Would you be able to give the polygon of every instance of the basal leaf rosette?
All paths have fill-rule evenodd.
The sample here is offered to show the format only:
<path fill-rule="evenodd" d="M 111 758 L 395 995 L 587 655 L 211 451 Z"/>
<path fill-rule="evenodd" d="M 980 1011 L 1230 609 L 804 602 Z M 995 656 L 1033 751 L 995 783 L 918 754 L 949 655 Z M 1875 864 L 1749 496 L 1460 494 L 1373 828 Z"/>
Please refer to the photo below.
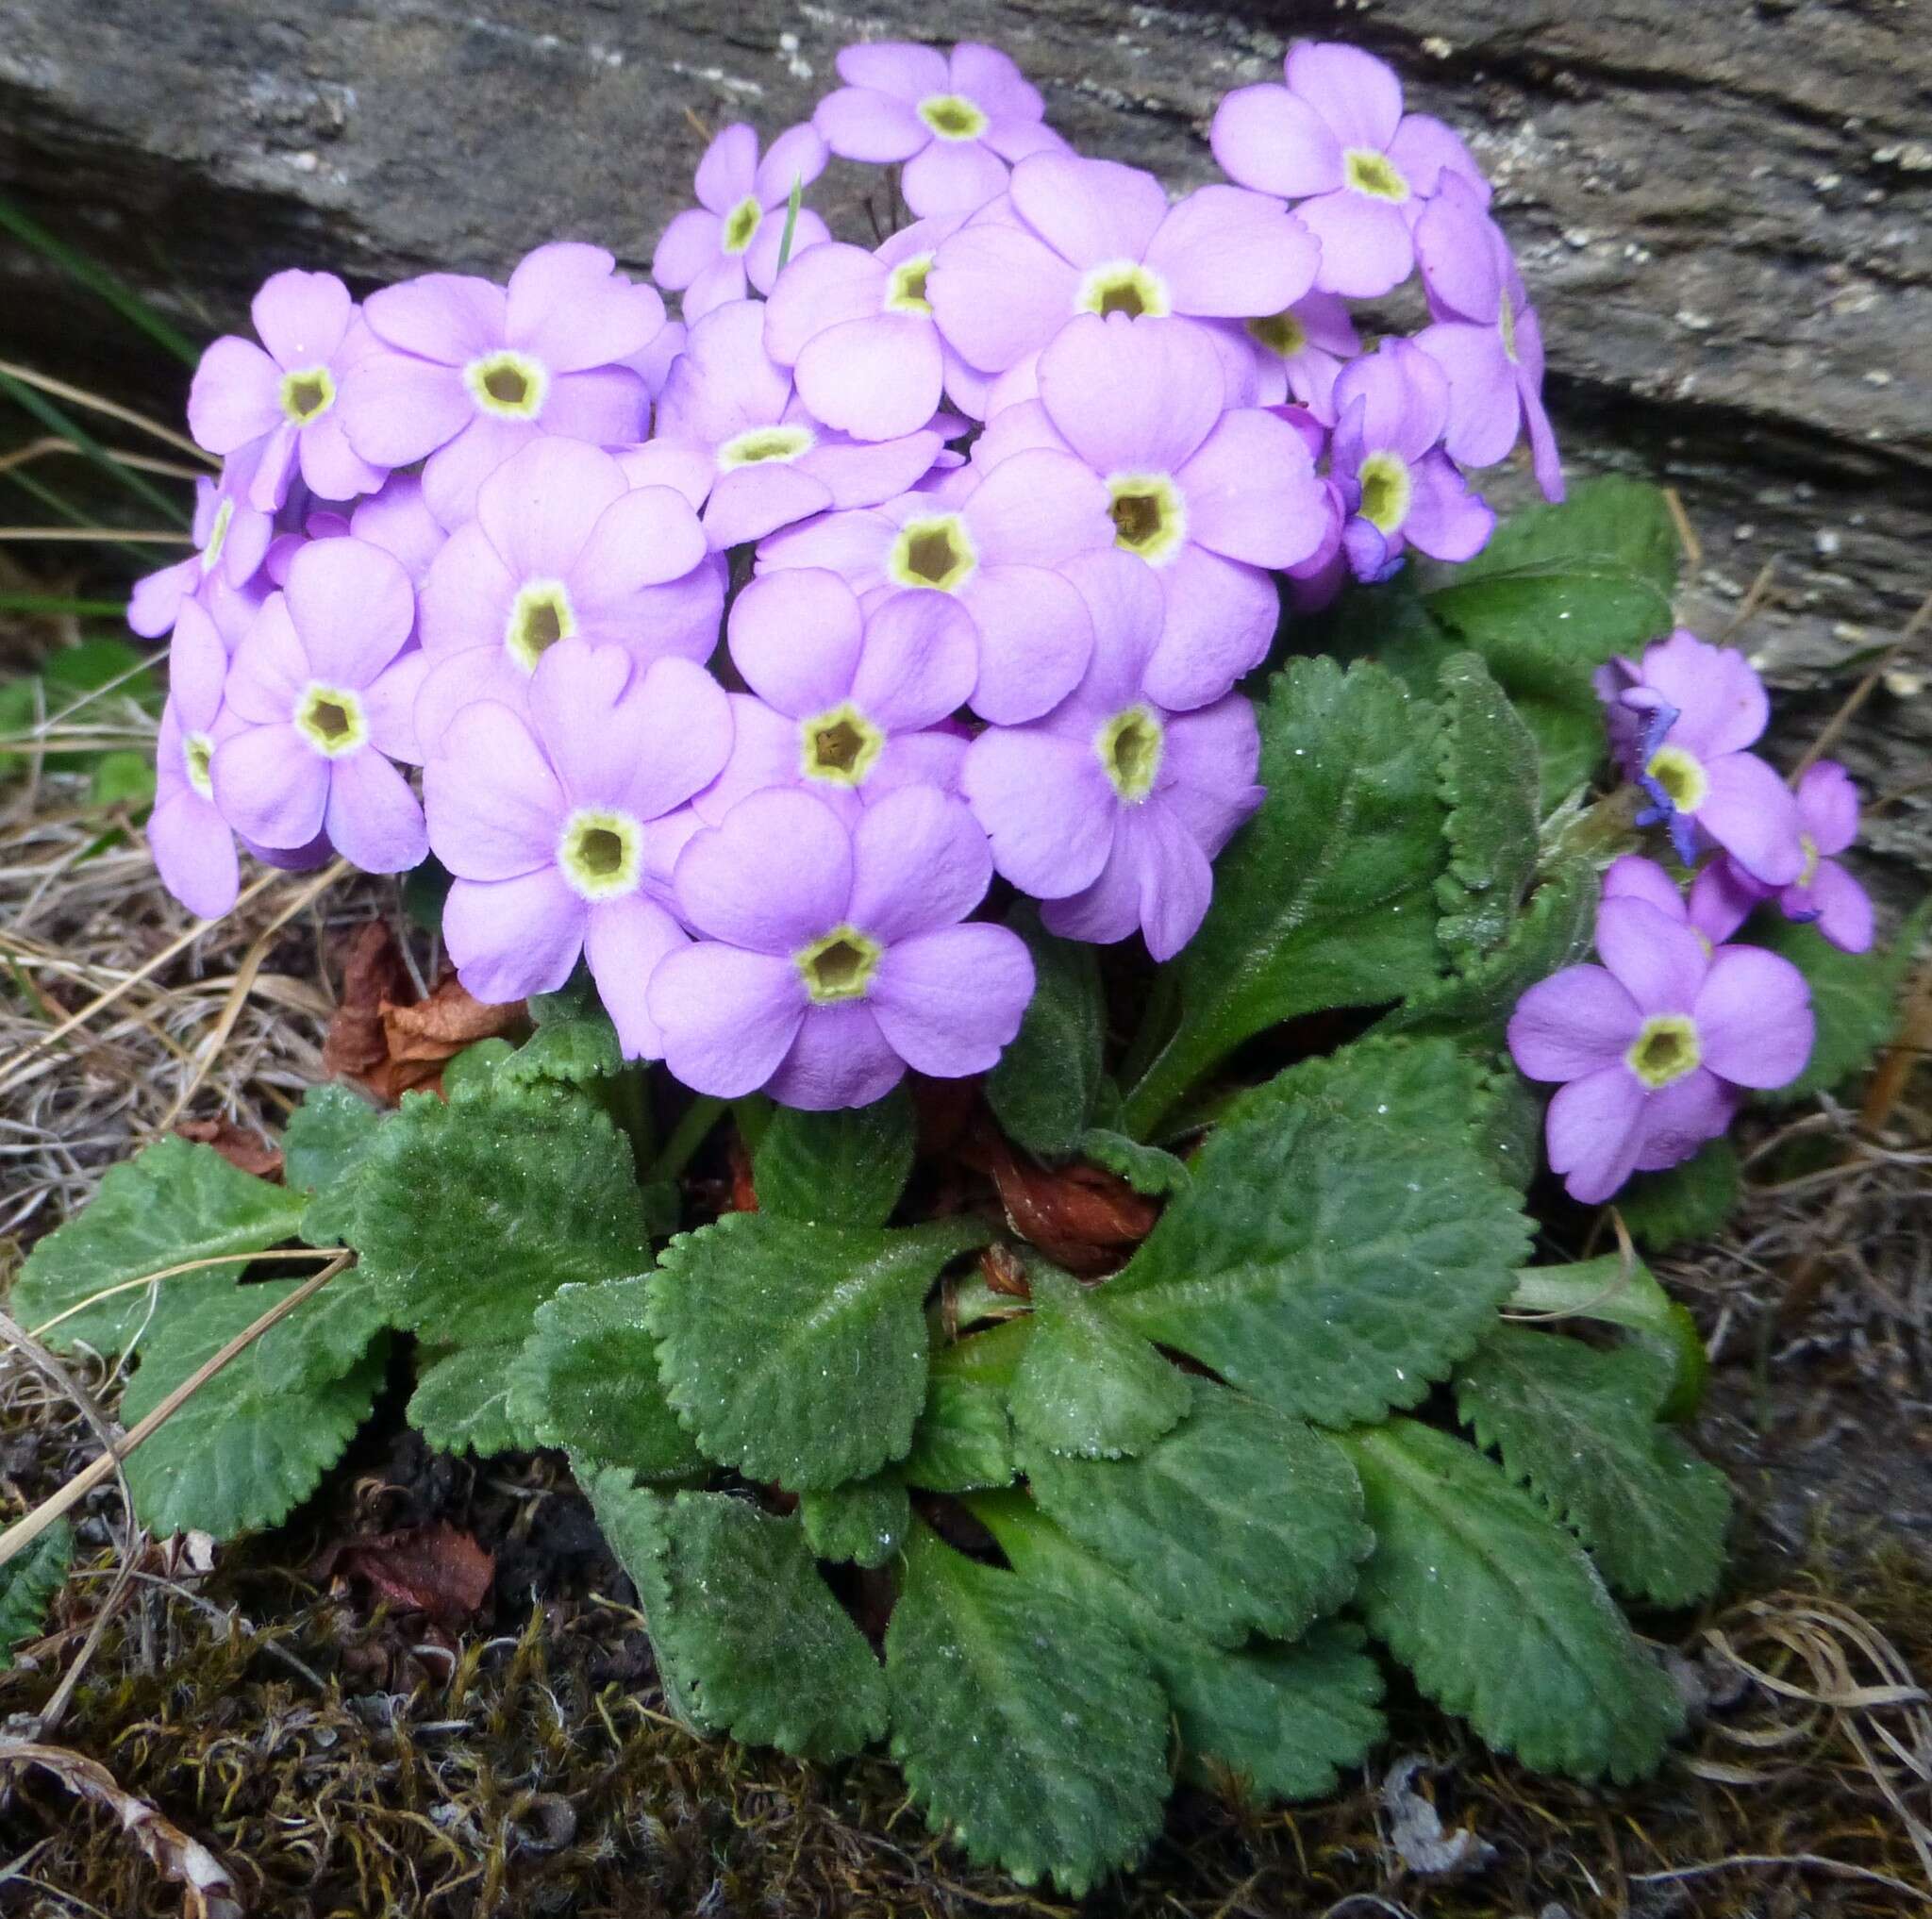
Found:
<path fill-rule="evenodd" d="M 279 1260 L 355 1260 L 253 1343 L 128 1470 L 142 1518 L 225 1532 L 276 1523 L 388 1405 L 445 1449 L 560 1451 L 639 1594 L 665 1701 L 691 1726 L 824 1760 L 883 1746 L 926 1816 L 975 1857 L 1077 1895 L 1147 1849 L 1176 1777 L 1270 1800 L 1326 1794 L 1377 1744 L 1386 1664 L 1525 1765 L 1622 1782 L 1658 1763 L 1681 1708 L 1621 1606 L 1686 1607 L 1718 1582 L 1728 1499 L 1682 1433 L 1703 1379 L 1696 1331 L 1634 1254 L 1562 1266 L 1611 1202 L 1648 1249 L 1718 1229 L 1740 1189 L 1727 1132 L 1751 1104 L 1835 1087 L 1882 1044 L 1919 922 L 1888 950 L 1850 866 L 1858 796 L 1828 760 L 1787 782 L 1760 752 L 1770 699 L 1745 657 L 1675 626 L 1678 538 L 1663 495 L 1627 478 L 1565 487 L 1545 408 L 1537 313 L 1472 153 L 1359 49 L 1304 41 L 1213 117 L 1219 180 L 1174 198 L 1147 172 L 1074 153 L 1010 59 L 989 46 L 853 45 L 808 125 L 717 133 L 643 282 L 593 244 L 541 245 L 503 281 L 437 272 L 355 299 L 329 273 L 277 274 L 198 370 L 189 424 L 223 471 L 201 487 L 194 556 L 141 582 L 129 623 L 175 643 L 150 836 L 161 876 L 198 913 L 234 904 L 242 859 L 404 871 L 472 994 L 529 1004 L 534 1037 L 475 1046 L 394 1112 L 317 1088 L 290 1121 L 279 1187 L 176 1140 L 150 1146 L 26 1260 L 13 1309 L 52 1344 L 113 1350 L 134 1368 L 129 1409 L 156 1406 L 298 1285 Z M 900 167 L 897 231 L 837 236 L 803 199 L 831 158 Z M 1500 523 L 1477 485 L 1520 449 L 1544 501 Z M 1426 324 L 1365 343 L 1355 306 L 1409 283 Z"/>

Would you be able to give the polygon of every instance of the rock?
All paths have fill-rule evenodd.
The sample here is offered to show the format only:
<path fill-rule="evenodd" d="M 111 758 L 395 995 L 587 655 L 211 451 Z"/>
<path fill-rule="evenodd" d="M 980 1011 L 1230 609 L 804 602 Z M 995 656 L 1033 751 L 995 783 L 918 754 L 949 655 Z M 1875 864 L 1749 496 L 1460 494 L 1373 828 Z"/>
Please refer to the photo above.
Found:
<path fill-rule="evenodd" d="M 1396 63 L 1415 102 L 1463 128 L 1488 169 L 1546 325 L 1553 407 L 1573 469 L 1646 471 L 1676 486 L 1704 549 L 1684 610 L 1708 634 L 1726 626 L 1758 570 L 1774 562 L 1773 595 L 1746 634 L 1754 654 L 1805 697 L 1788 707 L 1786 742 L 1793 755 L 1932 586 L 1932 125 L 1912 5 L 1888 0 L 1608 0 L 1591 8 L 1525 8 L 1510 0 L 1358 0 L 1356 6 L 1096 7 L 1090 0 L 959 1 L 945 29 L 1007 45 L 1045 92 L 1054 122 L 1086 149 L 1150 166 L 1177 187 L 1213 176 L 1205 127 L 1222 91 L 1276 72 L 1284 25 L 1353 37 Z M 236 325 L 254 284 L 282 265 L 331 266 L 362 284 L 437 265 L 498 272 L 546 237 L 594 237 L 639 269 L 687 188 L 707 128 L 744 116 L 771 132 L 808 113 L 845 40 L 929 31 L 933 17 L 904 0 L 879 0 L 862 16 L 765 0 L 675 9 L 607 0 L 361 0 L 323 8 L 302 0 L 90 0 L 82 26 L 70 0 L 0 0 L 0 191 L 130 279 L 192 333 Z M 11 354 L 156 400 L 154 362 L 88 296 L 10 244 L 0 259 Z M 1845 747 L 1869 791 L 1907 785 L 1932 745 L 1932 703 L 1907 670 L 1874 694 Z M 878 175 L 837 166 L 812 196 L 836 227 L 863 235 Z M 1890 808 L 1874 830 L 1878 849 L 1908 860 L 1932 842 L 1931 789 Z"/>

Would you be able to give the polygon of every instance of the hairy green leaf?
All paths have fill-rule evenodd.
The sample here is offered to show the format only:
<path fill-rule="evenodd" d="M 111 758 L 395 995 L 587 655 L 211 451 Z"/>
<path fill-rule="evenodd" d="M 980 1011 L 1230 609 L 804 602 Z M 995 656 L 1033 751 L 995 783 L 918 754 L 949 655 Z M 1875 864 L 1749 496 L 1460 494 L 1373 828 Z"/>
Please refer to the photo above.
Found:
<path fill-rule="evenodd" d="M 1039 1506 L 1072 1536 L 1126 1576 L 1156 1608 L 1214 1642 L 1238 1645 L 1252 1632 L 1291 1640 L 1320 1616 L 1344 1604 L 1356 1586 L 1356 1567 L 1375 1544 L 1363 1524 L 1362 1495 L 1354 1470 L 1331 1438 L 1210 1381 L 1195 1379 L 1189 1417 L 1134 1459 L 1079 1459 L 1023 1446 L 1021 1460 Z"/>
<path fill-rule="evenodd" d="M 808 1544 L 817 1557 L 874 1568 L 884 1564 L 901 1550 L 911 1523 L 909 1499 L 904 1482 L 891 1472 L 834 1489 L 803 1494 L 800 1503 L 800 1516 Z"/>
<path fill-rule="evenodd" d="M 1612 1254 L 1562 1266 L 1526 1268 L 1520 1272 L 1507 1309 L 1514 1314 L 1545 1321 L 1577 1318 L 1625 1327 L 1648 1349 L 1668 1362 L 1672 1378 L 1657 1415 L 1670 1421 L 1689 1418 L 1697 1409 L 1708 1367 L 1702 1336 L 1685 1306 L 1670 1297 L 1641 1262 Z"/>
<path fill-rule="evenodd" d="M 517 1418 L 511 1396 L 521 1348 L 513 1342 L 502 1341 L 446 1347 L 426 1347 L 419 1353 L 418 1381 L 405 1411 L 408 1421 L 436 1449 L 456 1454 L 473 1451 L 479 1459 L 536 1444 L 535 1434 Z"/>
<path fill-rule="evenodd" d="M 75 1536 L 71 1524 L 58 1519 L 28 1547 L 0 1568 L 0 1674 L 11 1669 L 18 1647 L 42 1634 L 51 1602 L 66 1580 L 74 1557 Z"/>
<path fill-rule="evenodd" d="M 688 1477 L 705 1473 L 708 1464 L 675 1413 L 658 1380 L 658 1343 L 647 1322 L 648 1277 L 641 1276 L 591 1285 L 568 1284 L 536 1310 L 533 1330 L 514 1363 L 508 1397 L 512 1424 L 529 1432 L 537 1444 L 564 1448 L 576 1455 L 653 1479 Z"/>
<path fill-rule="evenodd" d="M 1448 870 L 1437 884 L 1439 939 L 1458 969 L 1507 941 L 1514 927 L 1518 908 L 1537 868 L 1540 842 L 1540 780 L 1535 740 L 1477 654 L 1463 651 L 1442 661 L 1438 682 L 1443 715 L 1439 782 L 1447 809 Z"/>
<path fill-rule="evenodd" d="M 270 1249 L 297 1236 L 308 1196 L 239 1171 L 210 1146 L 169 1136 L 108 1170 L 90 1205 L 37 1244 L 21 1270 L 10 1302 L 15 1318 L 32 1330 L 63 1314 L 43 1335 L 47 1345 L 63 1352 L 84 1343 L 103 1353 L 118 1353 L 150 1318 L 173 1314 L 175 1293 L 186 1302 L 230 1292 L 239 1265 L 177 1276 L 154 1287 L 133 1286 L 90 1306 L 81 1304 L 108 1290 L 196 1260 Z"/>
<path fill-rule="evenodd" d="M 1037 907 L 1023 900 L 1008 916 L 1008 925 L 1026 942 L 1034 960 L 1037 986 L 1016 1038 L 1007 1048 L 985 1083 L 986 1097 L 1003 1130 L 1017 1143 L 1041 1157 L 1055 1158 L 1074 1152 L 1095 1112 L 1103 1074 L 1106 1013 L 1096 952 L 1092 944 L 1055 938 L 1041 926 Z"/>
<path fill-rule="evenodd" d="M 971 1376 L 944 1374 L 935 1370 L 930 1377 L 925 1402 L 914 1426 L 909 1450 L 898 1470 L 905 1481 L 926 1490 L 952 1493 L 1008 1485 L 1016 1475 L 1012 1430 L 1001 1389 Z"/>
<path fill-rule="evenodd" d="M 1817 1029 L 1813 1049 L 1805 1072 L 1786 1086 L 1757 1097 L 1774 1106 L 1790 1104 L 1839 1087 L 1869 1066 L 1875 1055 L 1897 1032 L 1899 992 L 1932 923 L 1932 897 L 1908 915 L 1893 941 L 1857 955 L 1844 953 L 1825 940 L 1812 925 L 1787 921 L 1773 911 L 1762 911 L 1753 920 L 1744 937 L 1787 958 L 1804 975 L 1810 991 Z"/>
<path fill-rule="evenodd" d="M 1416 1405 L 1486 1331 L 1530 1244 L 1517 1196 L 1474 1139 L 1468 1114 L 1436 1110 L 1410 1095 L 1432 1075 L 1440 1090 L 1455 1086 L 1446 1049 L 1375 1048 L 1353 1060 L 1298 1066 L 1245 1097 L 1196 1154 L 1190 1190 L 1176 1197 L 1126 1268 L 1094 1295 L 1141 1334 L 1204 1361 L 1227 1381 L 1284 1411 L 1332 1425 L 1380 1419 L 1390 1408 Z"/>
<path fill-rule="evenodd" d="M 310 1197 L 300 1226 L 303 1239 L 314 1245 L 343 1243 L 352 1226 L 355 1183 L 386 1114 L 359 1093 L 341 1084 L 311 1085 L 286 1126 L 283 1139 L 285 1186 Z"/>
<path fill-rule="evenodd" d="M 1719 1137 L 1684 1161 L 1664 1171 L 1637 1175 L 1616 1196 L 1617 1209 L 1638 1243 L 1652 1253 L 1660 1253 L 1682 1242 L 1710 1238 L 1718 1232 L 1738 1203 L 1740 1193 L 1740 1164 L 1735 1147 L 1727 1137 Z"/>
<path fill-rule="evenodd" d="M 1638 1344 L 1603 1351 L 1560 1336 L 1504 1324 L 1495 1329 L 1458 1372 L 1455 1382 L 1458 1413 L 1482 1445 L 1500 1453 L 1506 1470 L 1580 1536 L 1612 1588 L 1672 1608 L 1707 1596 L 1720 1577 L 1731 1497 L 1724 1477 L 1656 1420 L 1673 1381 L 1669 1360 Z"/>
<path fill-rule="evenodd" d="M 1040 1260 L 1029 1267 L 1037 1324 L 1019 1363 L 1007 1402 L 1014 1424 L 1033 1450 L 1110 1459 L 1141 1452 L 1182 1419 L 1191 1404 L 1188 1380 L 1144 1339 L 1107 1312 L 1079 1282 Z"/>
<path fill-rule="evenodd" d="M 420 1331 L 432 1342 L 515 1347 L 528 1336 L 535 1309 L 568 1281 L 590 1283 L 641 1272 L 650 1262 L 629 1145 L 603 1113 L 578 1095 L 561 1093 L 541 1100 L 480 1089 L 448 1106 L 431 1094 L 411 1094 L 377 1136 L 358 1183 L 354 1238 L 366 1275 L 380 1290 L 393 1324 Z"/>
<path fill-rule="evenodd" d="M 125 1469 L 142 1523 L 158 1534 L 201 1529 L 222 1539 L 276 1524 L 313 1491 L 370 1412 L 383 1376 L 387 1341 L 371 1338 L 366 1320 L 360 1343 L 367 1350 L 344 1369 L 339 1361 L 342 1331 L 330 1318 L 342 1310 L 326 1288 L 273 1327 L 198 1390 L 126 1460 Z M 142 1342 L 140 1360 L 120 1409 L 125 1424 L 133 1427 L 197 1368 L 299 1286 L 298 1281 L 202 1288 L 172 1304 Z"/>
<path fill-rule="evenodd" d="M 870 1647 L 823 1582 L 799 1520 L 774 1518 L 736 1496 L 706 1493 L 661 1493 L 630 1486 L 627 1474 L 610 1468 L 591 1475 L 586 1490 L 608 1542 L 637 1586 L 660 1670 L 680 1710 L 701 1726 L 820 1760 L 850 1755 L 883 1734 L 887 1722 L 887 1679 Z"/>
<path fill-rule="evenodd" d="M 968 1560 L 922 1528 L 910 1542 L 905 1585 L 887 1631 L 885 1648 L 892 1708 L 892 1747 L 915 1800 L 973 1856 L 1030 1883 L 1049 1875 L 1068 1894 L 1081 1896 L 1106 1873 L 1137 1861 L 1158 1829 L 1168 1790 L 1166 1706 L 1148 1658 L 1120 1629 L 1050 1590 Z"/>
<path fill-rule="evenodd" d="M 1186 1160 L 1158 1146 L 1142 1144 L 1119 1132 L 1092 1126 L 1082 1134 L 1075 1148 L 1079 1156 L 1115 1174 L 1137 1193 L 1153 1197 L 1167 1197 L 1185 1189 L 1191 1177 Z"/>
<path fill-rule="evenodd" d="M 976 1222 L 957 1220 L 904 1230 L 819 1226 L 741 1212 L 671 1242 L 650 1281 L 648 1319 L 659 1342 L 658 1364 L 670 1400 L 708 1456 L 758 1480 L 774 1480 L 792 1490 L 823 1490 L 863 1477 L 907 1453 L 926 1389 L 927 1326 L 921 1302 L 945 1263 L 987 1237 Z"/>
<path fill-rule="evenodd" d="M 753 1183 L 761 1211 L 784 1218 L 836 1226 L 878 1226 L 890 1216 L 911 1172 L 915 1148 L 915 1122 L 909 1093 L 903 1081 L 883 1097 L 863 1108 L 816 1111 L 780 1106 L 774 1110 L 753 1154 Z"/>
<path fill-rule="evenodd" d="M 1357 1764 L 1383 1736 L 1380 1672 L 1361 1649 L 1362 1634 L 1355 1626 L 1324 1622 L 1292 1645 L 1223 1646 L 1204 1638 L 1191 1626 L 1159 1612 L 1129 1579 L 1075 1544 L 1020 1493 L 979 1496 L 968 1503 L 1026 1581 L 1044 1585 L 1116 1625 L 1148 1656 L 1169 1696 L 1182 1743 L 1185 1771 L 1199 1781 L 1212 1784 L 1214 1766 L 1233 1772 L 1259 1794 L 1285 1799 L 1313 1798 L 1333 1791 L 1341 1767 Z"/>
<path fill-rule="evenodd" d="M 1174 962 L 1182 1006 L 1177 1028 L 1126 1099 L 1124 1130 L 1142 1140 L 1205 1074 L 1238 1044 L 1266 1028 L 1306 1012 L 1396 1000 L 1436 976 L 1433 889 L 1443 861 L 1442 806 L 1436 787 L 1438 712 L 1377 665 L 1360 663 L 1344 674 L 1331 659 L 1297 658 L 1276 675 L 1261 715 L 1263 805 L 1217 862 L 1213 901 L 1199 933 Z"/>
<path fill-rule="evenodd" d="M 1538 1770 L 1627 1781 L 1653 1770 L 1683 1721 L 1683 1708 L 1668 1674 L 1637 1642 L 1582 1548 L 1491 1461 L 1461 1441 L 1408 1420 L 1346 1436 L 1363 1484 L 1377 1548 L 1363 1569 L 1357 1602 L 1370 1628 L 1410 1669 L 1424 1693 L 1448 1710 L 1466 1716 L 1487 1743 Z"/>
<path fill-rule="evenodd" d="M 583 1087 L 616 1076 L 625 1067 L 616 1030 L 610 1021 L 593 1007 L 576 1016 L 541 1022 L 530 1040 L 495 1066 L 494 1084 L 500 1092 L 546 1083 Z"/>
<path fill-rule="evenodd" d="M 449 1103 L 465 1103 L 473 1097 L 490 1098 L 496 1093 L 496 1073 L 515 1057 L 515 1049 L 507 1039 L 492 1037 L 475 1043 L 458 1053 L 444 1066 L 441 1076 L 443 1093 Z"/>

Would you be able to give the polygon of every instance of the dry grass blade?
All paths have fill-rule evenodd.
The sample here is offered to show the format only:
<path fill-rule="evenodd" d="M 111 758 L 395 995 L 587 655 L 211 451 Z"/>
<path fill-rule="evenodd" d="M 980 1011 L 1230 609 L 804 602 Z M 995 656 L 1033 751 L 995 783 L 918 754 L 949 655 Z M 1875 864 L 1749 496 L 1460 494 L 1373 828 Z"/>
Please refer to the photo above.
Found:
<path fill-rule="evenodd" d="M 1857 713 L 1932 617 L 1932 593 L 1928 593 L 1908 620 L 1896 640 L 1859 680 L 1793 768 L 1789 780 L 1793 787 L 1809 768 L 1830 751 Z"/>
<path fill-rule="evenodd" d="M 79 457 L 82 451 L 70 439 L 49 434 L 0 456 L 0 474 L 28 465 L 46 458 Z M 102 451 L 115 463 L 141 471 L 192 481 L 203 476 L 202 471 L 175 461 L 111 447 L 103 447 Z"/>
<path fill-rule="evenodd" d="M 192 439 L 137 411 L 96 393 L 20 364 L 0 359 L 0 372 L 28 386 L 142 430 L 189 455 L 203 467 L 218 466 L 220 462 L 198 446 Z"/>
<path fill-rule="evenodd" d="M 74 1751 L 42 1744 L 0 1738 L 0 1767 L 35 1767 L 53 1776 L 73 1794 L 108 1810 L 167 1878 L 182 1886 L 183 1910 L 190 1919 L 240 1919 L 244 1908 L 232 1896 L 235 1885 L 227 1870 L 206 1846 L 167 1819 L 154 1805 L 124 1791 L 104 1766 Z"/>

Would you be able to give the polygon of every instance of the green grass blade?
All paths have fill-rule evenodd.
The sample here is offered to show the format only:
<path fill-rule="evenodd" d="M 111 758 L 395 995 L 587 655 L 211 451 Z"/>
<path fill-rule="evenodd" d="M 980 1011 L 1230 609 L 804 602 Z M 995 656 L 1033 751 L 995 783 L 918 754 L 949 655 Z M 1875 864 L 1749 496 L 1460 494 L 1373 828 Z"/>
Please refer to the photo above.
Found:
<path fill-rule="evenodd" d="M 78 618 L 121 617 L 125 611 L 125 602 L 25 592 L 0 592 L 0 613 L 52 615 L 65 615 Z"/>
<path fill-rule="evenodd" d="M 51 431 L 66 439 L 125 489 L 184 528 L 190 524 L 190 515 L 178 500 L 162 492 L 142 474 L 115 460 L 103 445 L 49 399 L 7 373 L 0 371 L 0 389 Z"/>

